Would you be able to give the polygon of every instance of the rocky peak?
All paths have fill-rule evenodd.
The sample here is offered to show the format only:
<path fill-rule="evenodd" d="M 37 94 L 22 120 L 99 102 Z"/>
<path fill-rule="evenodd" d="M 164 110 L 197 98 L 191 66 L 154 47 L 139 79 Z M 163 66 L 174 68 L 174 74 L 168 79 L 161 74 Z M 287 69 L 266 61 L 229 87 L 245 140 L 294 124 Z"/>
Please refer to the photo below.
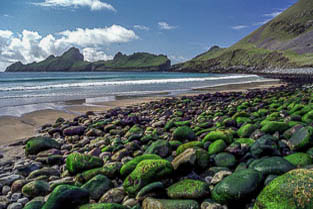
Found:
<path fill-rule="evenodd" d="M 73 47 L 71 48 L 62 55 L 61 57 L 65 59 L 69 59 L 73 61 L 84 61 L 84 57 L 80 52 L 78 48 Z"/>

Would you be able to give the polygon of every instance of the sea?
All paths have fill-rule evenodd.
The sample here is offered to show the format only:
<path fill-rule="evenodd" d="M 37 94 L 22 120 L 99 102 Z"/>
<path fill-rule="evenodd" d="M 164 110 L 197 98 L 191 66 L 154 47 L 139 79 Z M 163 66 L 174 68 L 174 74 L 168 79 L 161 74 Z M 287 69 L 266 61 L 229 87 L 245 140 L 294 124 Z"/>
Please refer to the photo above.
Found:
<path fill-rule="evenodd" d="M 62 108 L 60 102 L 75 100 L 83 100 L 86 105 L 94 103 L 114 100 L 117 96 L 130 96 L 161 95 L 174 96 L 178 94 L 190 92 L 197 88 L 210 87 L 230 84 L 247 83 L 262 81 L 266 79 L 255 75 L 221 74 L 197 73 L 147 72 L 62 72 L 8 73 L 4 72 L 0 74 L 0 115 L 20 115 L 34 110 L 47 108 L 52 109 Z M 23 106 L 23 108 L 18 108 L 19 112 L 16 112 L 17 107 Z"/>

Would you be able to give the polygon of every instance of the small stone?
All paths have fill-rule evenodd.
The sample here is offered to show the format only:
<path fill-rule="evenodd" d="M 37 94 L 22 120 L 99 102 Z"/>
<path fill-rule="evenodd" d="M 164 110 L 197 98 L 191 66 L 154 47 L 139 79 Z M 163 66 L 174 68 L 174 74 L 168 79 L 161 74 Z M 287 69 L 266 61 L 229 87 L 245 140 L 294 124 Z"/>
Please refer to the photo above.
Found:
<path fill-rule="evenodd" d="M 23 204 L 21 205 L 25 205 L 28 201 L 29 203 L 29 199 L 27 197 L 24 197 L 19 199 L 18 198 L 17 202 Z"/>
<path fill-rule="evenodd" d="M 226 177 L 232 174 L 232 172 L 230 171 L 220 171 L 216 173 L 211 180 L 211 181 L 210 183 L 214 185 L 218 183 L 224 179 Z"/>
<path fill-rule="evenodd" d="M 9 205 L 7 209 L 22 209 L 23 207 L 24 206 L 20 203 L 13 203 Z"/>
<path fill-rule="evenodd" d="M 7 186 L 3 186 L 2 190 L 2 194 L 5 195 L 7 195 L 11 189 L 10 187 L 6 185 Z"/>
<path fill-rule="evenodd" d="M 12 202 L 16 202 L 17 200 L 21 198 L 22 194 L 20 193 L 13 193 L 11 196 L 11 200 Z"/>

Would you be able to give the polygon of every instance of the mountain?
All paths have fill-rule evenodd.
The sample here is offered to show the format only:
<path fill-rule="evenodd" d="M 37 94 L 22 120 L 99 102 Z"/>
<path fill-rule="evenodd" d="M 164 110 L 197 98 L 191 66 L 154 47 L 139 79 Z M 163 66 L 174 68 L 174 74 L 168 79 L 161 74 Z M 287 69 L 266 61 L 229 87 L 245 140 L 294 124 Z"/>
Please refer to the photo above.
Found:
<path fill-rule="evenodd" d="M 265 69 L 282 68 L 280 69 L 313 67 L 313 0 L 299 0 L 298 2 L 272 20 L 268 22 L 229 48 L 212 47 L 209 51 L 198 56 L 187 62 L 179 64 L 173 66 L 173 70 L 178 71 L 222 72 L 260 72 Z"/>
<path fill-rule="evenodd" d="M 80 53 L 79 49 L 72 47 L 62 55 L 58 57 L 51 55 L 46 59 L 40 62 L 36 62 L 29 64 L 24 65 L 20 62 L 15 63 L 6 68 L 6 72 L 64 72 L 87 71 L 107 71 L 118 70 L 127 71 L 134 70 L 138 71 L 142 70 L 149 71 L 162 71 L 170 69 L 171 64 L 170 60 L 166 56 L 162 55 L 155 55 L 147 53 L 135 53 L 132 55 L 127 56 L 119 52 L 115 56 L 113 60 L 105 61 L 90 62 L 84 61 L 84 56 Z"/>

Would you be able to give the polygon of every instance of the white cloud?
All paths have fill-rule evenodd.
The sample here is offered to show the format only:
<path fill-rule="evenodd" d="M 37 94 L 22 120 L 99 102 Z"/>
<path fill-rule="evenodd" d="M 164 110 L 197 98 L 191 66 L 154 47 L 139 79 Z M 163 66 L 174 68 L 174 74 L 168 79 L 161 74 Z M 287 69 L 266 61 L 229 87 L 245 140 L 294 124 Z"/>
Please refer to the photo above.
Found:
<path fill-rule="evenodd" d="M 135 29 L 149 31 L 150 29 L 150 28 L 146 26 L 142 25 L 134 25 L 134 27 Z"/>
<path fill-rule="evenodd" d="M 99 0 L 44 0 L 44 2 L 35 3 L 31 3 L 38 6 L 47 7 L 75 7 L 73 8 L 82 7 L 90 7 L 90 9 L 94 11 L 97 10 L 101 10 L 105 9 L 107 10 L 116 11 L 116 9 L 110 4 L 103 2 Z"/>
<path fill-rule="evenodd" d="M 170 25 L 166 22 L 159 22 L 158 24 L 160 28 L 160 29 L 165 30 L 171 30 L 176 28 L 176 26 L 172 26 Z"/>
<path fill-rule="evenodd" d="M 275 12 L 267 14 L 264 14 L 265 17 L 269 17 L 273 18 L 281 14 L 283 11 L 275 11 Z"/>
<path fill-rule="evenodd" d="M 254 26 L 259 25 L 263 25 L 267 23 L 273 19 L 274 18 L 281 14 L 284 10 L 287 10 L 285 9 L 280 9 L 277 11 L 275 11 L 271 13 L 265 14 L 264 13 L 263 17 L 267 17 L 267 19 L 263 21 L 257 22 L 253 24 Z"/>
<path fill-rule="evenodd" d="M 73 46 L 80 48 L 86 57 L 86 60 L 93 61 L 99 59 L 105 60 L 113 58 L 100 50 L 111 44 L 116 43 L 125 43 L 139 38 L 134 31 L 130 30 L 118 25 L 112 25 L 111 27 L 88 29 L 83 29 L 79 28 L 73 31 L 69 30 L 54 34 L 49 34 L 45 36 L 40 35 L 38 32 L 25 30 L 20 34 L 19 33 L 15 34 L 13 32 L 6 30 L 0 30 L 0 65 L 8 64 L 19 61 L 26 63 L 43 60 L 52 54 L 57 56 L 62 54 L 66 50 Z"/>
<path fill-rule="evenodd" d="M 103 51 L 97 51 L 97 49 L 93 48 L 84 48 L 83 50 L 83 54 L 86 61 L 92 62 L 100 60 L 109 60 L 113 59 L 113 56 L 105 54 Z"/>
<path fill-rule="evenodd" d="M 177 63 L 187 61 L 188 59 L 186 57 L 182 56 L 171 55 L 170 57 L 169 55 L 169 59 L 174 63 Z"/>
<path fill-rule="evenodd" d="M 62 38 L 56 41 L 56 45 L 64 44 L 75 44 L 86 47 L 87 46 L 93 46 L 109 44 L 114 43 L 121 43 L 128 42 L 131 40 L 138 39 L 138 37 L 135 33 L 134 31 L 130 30 L 118 25 L 113 25 L 110 27 L 101 28 L 87 29 L 83 29 L 79 28 L 73 31 L 69 31 L 69 30 L 59 33 L 62 37 Z"/>
<path fill-rule="evenodd" d="M 238 25 L 236 26 L 232 26 L 231 28 L 235 30 L 241 30 L 249 27 L 246 25 Z"/>
<path fill-rule="evenodd" d="M 0 38 L 6 39 L 10 38 L 13 34 L 14 33 L 8 30 L 0 30 Z"/>

